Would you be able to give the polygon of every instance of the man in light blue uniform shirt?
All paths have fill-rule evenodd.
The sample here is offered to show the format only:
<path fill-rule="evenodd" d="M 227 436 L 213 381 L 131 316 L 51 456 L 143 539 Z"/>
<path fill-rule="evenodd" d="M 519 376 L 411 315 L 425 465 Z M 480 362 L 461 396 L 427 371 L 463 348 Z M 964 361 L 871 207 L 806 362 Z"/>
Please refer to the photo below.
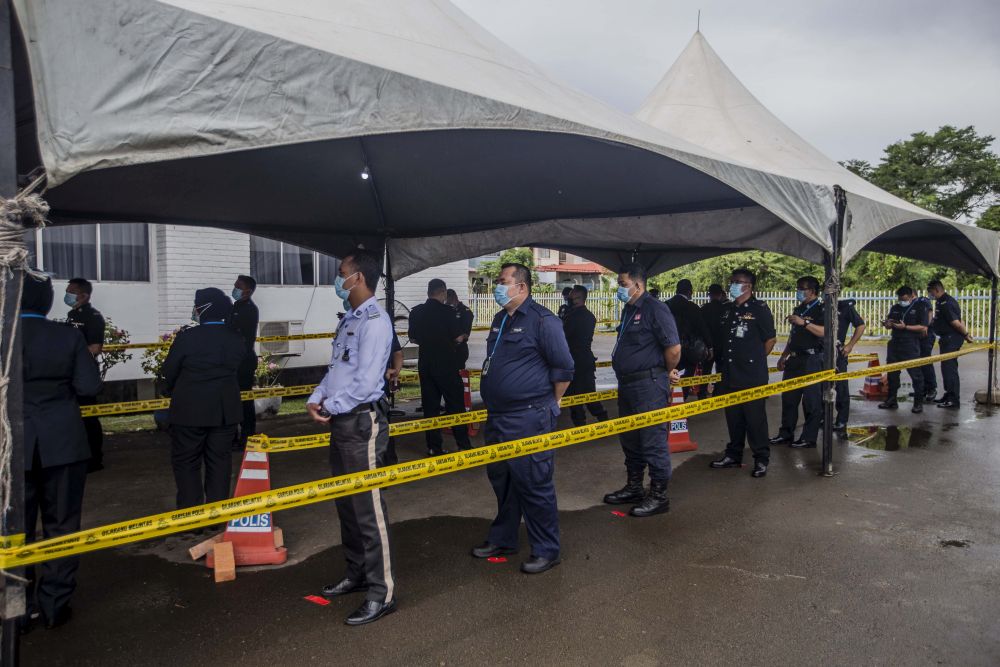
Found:
<path fill-rule="evenodd" d="M 315 422 L 329 425 L 331 432 L 330 460 L 333 476 L 374 469 L 385 465 L 389 439 L 387 402 L 383 392 L 384 378 L 390 354 L 393 332 L 389 316 L 379 305 L 373 293 L 381 273 L 382 258 L 363 250 L 357 250 L 343 259 L 335 285 L 338 295 L 350 305 L 338 327 L 328 371 L 307 402 L 307 410 Z M 348 625 L 360 625 L 372 622 L 395 610 L 395 594 L 385 502 L 379 489 L 338 498 L 336 502 L 348 570 L 343 579 L 322 589 L 322 594 L 327 598 L 362 591 L 367 591 L 365 602 L 345 620 Z"/>

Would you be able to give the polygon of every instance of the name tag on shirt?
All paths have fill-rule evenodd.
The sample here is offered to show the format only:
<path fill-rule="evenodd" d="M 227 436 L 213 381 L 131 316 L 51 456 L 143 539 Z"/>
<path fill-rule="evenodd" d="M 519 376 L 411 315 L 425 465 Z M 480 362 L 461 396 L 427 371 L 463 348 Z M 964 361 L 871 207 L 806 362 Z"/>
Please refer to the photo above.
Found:
<path fill-rule="evenodd" d="M 737 326 L 735 334 L 737 338 L 744 338 L 747 332 L 748 328 L 745 323 L 742 323 Z"/>

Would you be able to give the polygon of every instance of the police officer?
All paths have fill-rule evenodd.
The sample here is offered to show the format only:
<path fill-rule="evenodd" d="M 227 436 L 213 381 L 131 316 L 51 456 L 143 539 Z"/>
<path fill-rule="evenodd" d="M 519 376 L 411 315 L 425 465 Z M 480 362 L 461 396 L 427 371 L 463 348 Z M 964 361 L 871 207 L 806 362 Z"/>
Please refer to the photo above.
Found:
<path fill-rule="evenodd" d="M 787 320 L 792 325 L 788 341 L 777 363 L 778 370 L 783 371 L 783 380 L 790 380 L 823 370 L 824 307 L 819 295 L 819 280 L 811 276 L 803 276 L 797 282 L 796 298 L 799 302 Z M 778 435 L 770 439 L 770 445 L 789 444 L 793 448 L 815 448 L 822 414 L 822 401 L 820 384 L 813 384 L 806 387 L 783 392 L 781 398 L 782 410 L 781 425 Z M 800 401 L 804 412 L 803 428 L 798 440 L 794 439 Z"/>
<path fill-rule="evenodd" d="M 162 372 L 170 399 L 169 417 L 172 444 L 171 457 L 177 489 L 177 507 L 182 508 L 229 498 L 232 461 L 232 445 L 242 416 L 238 372 L 245 355 L 243 340 L 237 332 L 224 324 L 232 309 L 230 299 L 218 288 L 205 288 L 196 291 L 192 317 L 200 326 L 187 328 L 176 335 L 163 365 Z"/>
<path fill-rule="evenodd" d="M 560 319 L 563 319 L 568 311 L 572 306 L 570 298 L 572 287 L 568 286 L 563 288 L 562 293 L 563 302 L 558 309 L 557 314 Z"/>
<path fill-rule="evenodd" d="M 933 353 L 934 344 L 936 340 L 936 335 L 931 324 L 934 307 L 930 299 L 925 296 L 917 295 L 916 300 L 921 303 L 928 318 L 924 323 L 927 328 L 926 334 L 919 339 L 920 351 L 920 358 L 929 358 Z M 924 403 L 935 402 L 937 391 L 937 382 L 933 364 L 929 363 L 918 367 L 924 377 Z"/>
<path fill-rule="evenodd" d="M 728 292 L 733 300 L 722 314 L 727 337 L 716 358 L 722 377 L 719 395 L 750 388 L 768 383 L 768 356 L 773 348 L 776 338 L 773 316 L 767 304 L 754 296 L 755 273 L 743 267 L 733 272 Z M 766 476 L 769 463 L 769 442 L 765 398 L 726 407 L 725 412 L 730 441 L 722 458 L 710 463 L 712 469 L 741 468 L 744 446 L 748 441 L 755 460 L 752 476 L 757 479 Z"/>
<path fill-rule="evenodd" d="M 412 310 L 409 319 L 409 338 L 419 346 L 418 368 L 422 403 L 425 417 L 432 418 L 440 415 L 440 404 L 443 396 L 445 404 L 445 414 L 456 414 L 464 412 L 464 388 L 459 372 L 461 367 L 457 347 L 464 337 L 456 311 L 446 304 L 447 289 L 444 280 L 435 278 L 429 281 L 427 291 L 427 300 Z M 444 453 L 442 447 L 443 441 L 440 429 L 425 430 L 425 436 L 429 457 Z M 459 451 L 471 448 L 467 425 L 459 424 L 451 428 Z"/>
<path fill-rule="evenodd" d="M 335 283 L 336 294 L 349 302 L 350 308 L 338 326 L 328 371 L 307 402 L 307 411 L 314 421 L 329 425 L 331 432 L 330 460 L 333 476 L 375 469 L 385 465 L 388 445 L 388 406 L 383 389 L 384 377 L 390 356 L 393 328 L 388 315 L 379 305 L 374 294 L 382 268 L 382 258 L 358 248 L 342 260 Z M 344 621 L 349 625 L 360 625 L 372 622 L 396 610 L 394 579 L 385 503 L 378 488 L 371 491 L 338 498 L 336 502 L 347 566 L 345 577 L 340 582 L 323 587 L 321 594 L 328 598 L 366 590 L 366 601 Z"/>
<path fill-rule="evenodd" d="M 618 381 L 618 399 L 619 417 L 666 408 L 670 401 L 670 379 L 680 359 L 681 344 L 674 318 L 666 304 L 653 298 L 646 290 L 646 274 L 642 264 L 633 263 L 619 270 L 617 298 L 624 304 L 615 345 L 612 352 L 612 365 Z M 667 487 L 672 472 L 668 444 L 669 422 L 621 433 L 619 437 L 624 452 L 627 481 L 623 488 L 605 495 L 603 501 L 609 504 L 636 503 L 629 512 L 632 516 L 643 517 L 669 511 Z M 650 486 L 648 494 L 644 492 L 644 471 L 647 466 L 650 472 Z"/>
<path fill-rule="evenodd" d="M 720 284 L 711 284 L 707 290 L 708 301 L 701 306 L 701 314 L 710 335 L 709 343 L 712 349 L 712 356 L 703 370 L 707 374 L 711 374 L 714 366 L 718 366 L 716 355 L 721 349 L 725 340 L 726 331 L 724 329 L 722 319 L 723 314 L 729 301 L 726 297 L 726 293 Z"/>
<path fill-rule="evenodd" d="M 481 384 L 481 395 L 488 411 L 484 434 L 486 445 L 544 434 L 554 429 L 559 410 L 558 404 L 574 374 L 573 362 L 559 319 L 531 298 L 532 277 L 530 269 L 521 264 L 509 263 L 503 265 L 495 282 L 494 297 L 501 309 L 494 318 L 488 337 Z M 517 552 L 519 527 L 523 515 L 531 548 L 530 558 L 521 565 L 522 573 L 535 574 L 549 570 L 560 562 L 560 545 L 557 502 L 553 480 L 554 452 L 546 451 L 486 465 L 487 473 L 497 498 L 498 510 L 485 542 L 472 549 L 472 557 L 484 558 Z"/>
<path fill-rule="evenodd" d="M 866 329 L 866 323 L 855 308 L 855 299 L 840 299 L 838 303 L 838 317 L 837 336 L 838 346 L 837 369 L 838 373 L 846 372 L 849 357 Z M 835 430 L 845 429 L 849 420 L 850 408 L 850 398 L 849 381 L 841 380 L 836 383 L 836 417 L 834 425 Z M 846 343 L 847 331 L 853 326 L 851 340 Z"/>
<path fill-rule="evenodd" d="M 943 354 L 960 350 L 964 342 L 972 343 L 974 339 L 962 319 L 960 306 L 955 298 L 945 292 L 943 285 L 938 279 L 929 282 L 927 288 L 930 295 L 936 302 L 936 307 L 932 327 L 939 339 L 939 352 Z M 938 407 L 957 409 L 960 404 L 960 383 L 957 358 L 940 362 L 942 378 L 945 392 L 941 399 L 937 401 Z"/>
<path fill-rule="evenodd" d="M 71 308 L 66 319 L 83 333 L 90 353 L 96 358 L 102 351 L 105 340 L 105 320 L 100 312 L 91 305 L 91 298 L 93 289 L 91 282 L 83 278 L 72 278 L 68 283 L 64 297 L 65 304 Z M 88 464 L 88 473 L 103 470 L 103 431 L 99 418 L 94 415 L 83 419 L 92 456 Z M 82 396 L 77 398 L 80 405 L 92 405 L 97 403 L 96 396 Z"/>
<path fill-rule="evenodd" d="M 710 355 L 711 341 L 711 333 L 702 316 L 700 308 L 692 301 L 693 287 L 689 279 L 682 279 L 676 283 L 676 294 L 666 301 L 675 321 L 681 343 L 681 358 L 676 369 L 682 372 L 694 371 L 697 366 L 707 361 Z M 689 392 L 689 387 L 683 387 L 683 394 L 686 399 Z"/>
<path fill-rule="evenodd" d="M 79 531 L 88 460 L 91 454 L 86 431 L 79 409 L 78 397 L 94 397 L 100 389 L 101 380 L 97 365 L 83 335 L 72 327 L 47 320 L 54 296 L 51 280 L 26 273 L 22 290 L 22 310 L 20 322 L 22 329 L 25 491 L 25 532 L 28 545 L 36 540 L 35 530 L 40 516 L 44 538 L 53 538 Z M 71 614 L 69 602 L 74 589 L 78 557 L 68 557 L 42 563 L 28 570 L 29 619 L 39 614 L 47 627 L 56 627 L 68 621 Z"/>
<path fill-rule="evenodd" d="M 913 290 L 908 285 L 897 289 L 898 304 L 893 305 L 883 323 L 884 327 L 891 330 L 890 340 L 887 347 L 887 364 L 916 359 L 920 356 L 920 339 L 926 332 L 927 313 L 925 305 L 916 300 Z M 920 414 L 923 410 L 923 400 L 925 395 L 923 383 L 923 373 L 919 367 L 906 369 L 911 379 L 914 392 L 914 402 L 911 412 Z M 897 397 L 900 381 L 900 371 L 888 372 L 888 395 L 886 400 L 877 406 L 882 409 L 898 409 Z"/>
<path fill-rule="evenodd" d="M 567 395 L 591 393 L 596 391 L 596 358 L 593 353 L 592 345 L 596 324 L 596 318 L 586 306 L 588 291 L 585 286 L 575 285 L 570 292 L 569 299 L 570 307 L 563 317 L 563 329 L 574 364 L 574 375 L 567 391 Z M 599 400 L 584 405 L 575 405 L 570 408 L 572 421 L 575 426 L 586 425 L 586 409 L 600 422 L 608 419 L 607 410 Z"/>
<path fill-rule="evenodd" d="M 474 313 L 463 303 L 459 300 L 456 291 L 449 288 L 447 291 L 447 304 L 456 310 L 455 314 L 459 322 L 462 335 L 462 341 L 458 344 L 457 349 L 458 358 L 461 369 L 465 369 L 469 356 L 469 346 L 468 342 L 471 335 L 474 318 Z"/>
<path fill-rule="evenodd" d="M 252 299 L 256 286 L 256 280 L 250 276 L 240 274 L 234 283 L 232 293 L 233 307 L 228 319 L 228 324 L 240 334 L 244 342 L 245 355 L 238 372 L 239 387 L 241 391 L 251 390 L 254 384 L 258 361 L 255 346 L 259 321 L 259 309 Z M 237 450 L 245 449 L 248 438 L 256 433 L 256 422 L 255 403 L 253 399 L 242 402 L 242 418 L 239 436 L 235 446 Z"/>

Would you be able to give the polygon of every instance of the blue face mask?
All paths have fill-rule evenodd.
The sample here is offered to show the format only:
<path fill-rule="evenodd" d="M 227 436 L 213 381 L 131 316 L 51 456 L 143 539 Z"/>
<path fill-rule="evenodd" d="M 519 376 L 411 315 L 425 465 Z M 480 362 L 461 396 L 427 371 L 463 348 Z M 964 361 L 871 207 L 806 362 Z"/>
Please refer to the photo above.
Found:
<path fill-rule="evenodd" d="M 357 284 L 357 283 L 349 289 L 344 288 L 344 282 L 351 277 L 358 274 L 356 273 L 346 277 L 344 277 L 339 275 L 335 278 L 334 285 L 337 296 L 343 300 L 347 300 L 351 291 Z"/>
<path fill-rule="evenodd" d="M 76 306 L 77 302 L 77 295 L 67 292 L 64 296 L 64 302 L 68 307 L 72 308 Z"/>
<path fill-rule="evenodd" d="M 508 293 L 508 286 L 501 284 L 494 286 L 494 298 L 497 304 L 501 307 L 505 307 L 512 299 Z"/>
<path fill-rule="evenodd" d="M 347 298 L 343 299 L 343 308 L 345 312 L 348 312 L 352 310 L 352 306 Z"/>
<path fill-rule="evenodd" d="M 627 304 L 631 297 L 630 288 L 620 286 L 617 291 L 617 297 L 622 303 Z"/>
<path fill-rule="evenodd" d="M 805 301 L 806 299 L 806 294 L 805 290 L 800 289 L 796 291 L 796 299 L 801 302 Z"/>
<path fill-rule="evenodd" d="M 234 301 L 238 301 L 242 298 L 242 294 L 243 294 L 242 290 L 238 288 L 234 288 L 232 292 L 232 297 Z"/>
<path fill-rule="evenodd" d="M 729 295 L 733 300 L 737 300 L 742 296 L 743 292 L 744 285 L 740 283 L 734 283 L 736 282 L 730 284 L 729 289 Z"/>
<path fill-rule="evenodd" d="M 910 305 L 910 301 L 899 300 L 898 304 L 900 305 L 898 306 L 905 308 L 909 306 Z"/>

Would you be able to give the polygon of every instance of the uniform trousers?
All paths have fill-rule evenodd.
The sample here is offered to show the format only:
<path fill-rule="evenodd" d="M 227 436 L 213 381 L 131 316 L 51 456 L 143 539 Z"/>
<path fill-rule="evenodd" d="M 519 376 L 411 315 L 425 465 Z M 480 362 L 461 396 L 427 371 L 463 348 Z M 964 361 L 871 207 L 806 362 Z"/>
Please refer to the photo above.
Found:
<path fill-rule="evenodd" d="M 725 413 L 729 437 L 725 455 L 735 461 L 742 462 L 745 447 L 748 443 L 756 461 L 766 466 L 769 462 L 769 435 L 765 399 L 760 399 L 726 407 Z M 717 386 L 716 395 L 723 395 L 751 387 L 729 387 L 725 377 Z"/>
<path fill-rule="evenodd" d="M 230 498 L 230 483 L 232 463 L 232 444 L 236 434 L 236 425 L 209 427 L 188 426 L 172 424 L 170 428 L 172 443 L 171 459 L 177 490 L 177 505 L 179 509 Z"/>
<path fill-rule="evenodd" d="M 840 380 L 835 383 L 835 388 L 836 396 L 835 401 L 836 415 L 835 422 L 838 423 L 848 424 L 850 413 L 850 389 L 848 380 Z M 838 373 L 846 372 L 848 368 L 848 356 L 838 349 L 836 369 Z"/>
<path fill-rule="evenodd" d="M 960 400 L 960 379 L 958 369 L 958 359 L 940 361 L 942 380 L 945 393 L 954 401 Z M 957 333 L 939 337 L 939 352 L 943 354 L 960 350 L 964 343 L 964 337 Z"/>
<path fill-rule="evenodd" d="M 80 531 L 82 505 L 87 471 L 87 461 L 43 468 L 38 458 L 36 448 L 36 456 L 32 469 L 25 471 L 25 537 L 28 544 L 36 541 L 36 527 L 40 514 L 43 539 L 54 538 Z M 79 563 L 79 557 L 67 557 L 41 563 L 27 568 L 29 611 L 37 610 L 50 622 L 55 621 L 59 613 L 67 607 L 71 596 L 76 586 L 76 574 Z"/>
<path fill-rule="evenodd" d="M 887 364 L 916 359 L 920 356 L 919 340 L 914 337 L 890 339 L 887 348 Z M 925 395 L 923 371 L 919 366 L 906 369 L 912 382 L 915 399 L 921 401 Z M 888 401 L 896 401 L 900 384 L 900 371 L 888 372 Z"/>
<path fill-rule="evenodd" d="M 641 473 L 648 466 L 651 481 L 666 483 L 670 480 L 672 470 L 668 442 L 670 422 L 622 433 L 618 436 L 625 456 L 625 464 L 627 471 Z M 671 389 L 666 371 L 661 369 L 652 376 L 625 382 L 619 381 L 618 409 L 620 417 L 666 408 L 670 404 Z"/>
<path fill-rule="evenodd" d="M 95 416 L 83 418 L 83 421 L 91 454 L 90 467 L 98 466 L 103 464 L 103 429 L 99 418 Z M 78 396 L 77 399 L 80 406 L 97 404 L 97 397 L 90 397 Z"/>
<path fill-rule="evenodd" d="M 394 580 L 388 521 L 385 502 L 380 488 L 339 498 L 335 502 L 341 528 L 341 538 L 347 564 L 346 577 L 354 581 L 365 581 L 368 586 L 367 599 L 383 603 L 395 600 Z M 331 436 L 330 461 L 332 474 L 336 476 L 375 469 L 386 465 L 389 435 L 387 402 L 383 399 L 377 402 L 377 409 L 351 414 L 333 416 L 330 421 Z"/>
<path fill-rule="evenodd" d="M 522 456 L 487 465 L 487 474 L 497 499 L 497 514 L 490 528 L 487 540 L 497 546 L 513 549 L 518 548 L 520 523 L 523 516 L 526 527 L 532 556 L 553 559 L 560 555 L 560 540 L 557 499 L 554 484 L 554 452 L 548 451 Z M 553 404 L 542 404 L 511 412 L 497 413 L 490 411 L 484 430 L 484 440 L 487 445 L 544 434 L 554 430 L 559 409 Z"/>
<path fill-rule="evenodd" d="M 255 401 L 251 400 L 242 401 L 242 419 L 239 437 L 240 446 L 245 447 L 248 437 L 256 433 L 256 418 Z M 253 389 L 258 361 L 256 354 L 250 351 L 238 370 L 238 380 L 240 391 L 246 391 Z"/>
<path fill-rule="evenodd" d="M 566 391 L 566 396 L 581 394 L 592 393 L 596 391 L 596 368 L 591 356 L 591 361 L 588 365 L 585 360 L 574 359 L 574 376 Z M 581 426 L 586 424 L 586 410 L 600 421 L 608 420 L 608 413 L 602 402 L 595 401 L 587 404 L 571 406 L 570 411 L 572 422 L 575 426 Z"/>
<path fill-rule="evenodd" d="M 799 404 L 801 403 L 804 415 L 804 422 L 800 439 L 806 442 L 816 442 L 822 415 L 822 400 L 821 385 L 817 383 L 805 387 L 783 392 L 781 396 L 782 414 L 779 435 L 793 440 L 798 418 Z M 823 370 L 823 354 L 808 355 L 803 353 L 797 353 L 786 359 L 783 380 L 789 380 Z"/>
<path fill-rule="evenodd" d="M 937 390 L 937 383 L 933 364 L 928 364 L 919 367 L 923 375 L 924 391 L 926 395 L 936 394 Z M 933 354 L 933 349 L 936 337 L 933 333 L 929 333 L 926 337 L 920 339 L 920 358 L 927 358 Z"/>
<path fill-rule="evenodd" d="M 440 405 L 443 397 L 445 404 L 445 414 L 460 414 L 465 412 L 464 395 L 464 385 L 457 369 L 437 368 L 430 364 L 418 366 L 423 413 L 425 418 L 437 417 L 440 413 Z M 452 432 L 459 450 L 465 450 L 471 447 L 467 424 L 452 426 Z M 428 449 L 434 452 L 441 452 L 443 443 L 442 433 L 439 429 L 425 431 L 425 438 Z"/>

